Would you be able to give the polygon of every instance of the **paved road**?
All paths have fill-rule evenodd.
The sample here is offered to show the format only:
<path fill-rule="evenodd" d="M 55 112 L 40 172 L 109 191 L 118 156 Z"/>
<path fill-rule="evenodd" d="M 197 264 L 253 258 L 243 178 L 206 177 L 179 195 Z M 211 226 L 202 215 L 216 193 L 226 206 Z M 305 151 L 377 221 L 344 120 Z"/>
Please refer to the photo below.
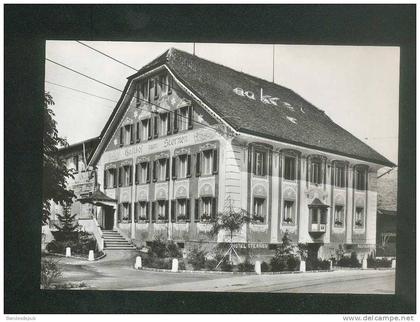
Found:
<path fill-rule="evenodd" d="M 114 290 L 141 290 L 164 291 L 209 291 L 222 292 L 226 291 L 237 292 L 276 292 L 299 293 L 351 293 L 392 294 L 395 289 L 395 271 L 387 270 L 376 271 L 372 270 L 343 270 L 332 272 L 324 272 L 293 274 L 267 275 L 250 275 L 195 273 L 169 273 L 135 270 L 133 266 L 137 255 L 136 251 L 107 251 L 107 256 L 102 260 L 93 262 L 64 258 L 60 259 L 60 264 L 63 268 L 63 282 L 69 282 L 84 281 L 91 289 Z"/>

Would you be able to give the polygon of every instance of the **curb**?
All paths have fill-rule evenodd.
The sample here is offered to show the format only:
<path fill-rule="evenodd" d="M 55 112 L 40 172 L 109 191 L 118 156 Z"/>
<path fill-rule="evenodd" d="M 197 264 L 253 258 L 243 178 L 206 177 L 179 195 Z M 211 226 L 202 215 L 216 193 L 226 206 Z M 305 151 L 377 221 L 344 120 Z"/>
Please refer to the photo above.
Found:
<path fill-rule="evenodd" d="M 71 256 L 67 257 L 66 255 L 58 253 L 46 253 L 46 255 L 54 256 L 58 257 L 71 258 L 82 260 L 89 261 L 87 257 L 73 256 Z M 94 261 L 100 260 L 104 258 L 106 255 L 106 253 L 104 251 L 103 254 L 100 256 L 96 258 L 94 258 Z"/>

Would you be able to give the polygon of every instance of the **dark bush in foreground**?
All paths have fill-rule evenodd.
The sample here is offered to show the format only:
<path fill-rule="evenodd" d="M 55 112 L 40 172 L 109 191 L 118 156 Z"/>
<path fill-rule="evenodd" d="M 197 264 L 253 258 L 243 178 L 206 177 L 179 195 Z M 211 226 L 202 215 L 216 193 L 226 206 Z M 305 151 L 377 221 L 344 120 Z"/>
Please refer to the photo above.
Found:
<path fill-rule="evenodd" d="M 66 248 L 70 246 L 72 255 L 88 256 L 90 250 L 94 250 L 96 257 L 102 254 L 98 252 L 98 248 L 96 238 L 91 234 L 84 232 L 78 232 L 78 239 L 64 240 L 54 240 L 47 244 L 46 248 L 49 253 L 65 254 Z"/>
<path fill-rule="evenodd" d="M 51 285 L 54 280 L 56 280 L 61 277 L 61 269 L 57 266 L 58 261 L 53 259 L 42 259 L 41 262 L 41 289 L 46 289 L 51 288 Z"/>
<path fill-rule="evenodd" d="M 367 266 L 370 268 L 390 268 L 392 265 L 392 261 L 385 258 L 379 259 L 374 258 L 372 255 L 369 255 L 367 261 Z"/>
<path fill-rule="evenodd" d="M 194 270 L 200 270 L 204 268 L 205 268 L 206 257 L 206 252 L 198 247 L 194 247 L 190 252 L 187 257 L 188 261 L 193 267 Z"/>
<path fill-rule="evenodd" d="M 316 270 L 329 270 L 330 268 L 330 263 L 328 260 L 314 259 L 310 259 L 308 258 L 306 262 L 306 269 L 307 271 Z"/>
<path fill-rule="evenodd" d="M 271 270 L 270 266 L 267 262 L 263 261 L 261 264 L 261 271 L 264 272 L 269 272 Z"/>
<path fill-rule="evenodd" d="M 350 257 L 345 256 L 340 259 L 337 263 L 336 265 L 342 267 L 351 267 L 356 268 L 361 267 L 361 264 L 357 258 L 357 256 L 355 252 L 352 252 Z"/>
<path fill-rule="evenodd" d="M 172 259 L 168 258 L 160 258 L 156 256 L 152 255 L 153 256 L 146 256 L 142 257 L 142 265 L 146 267 L 152 268 L 163 269 L 171 269 L 172 267 Z"/>
<path fill-rule="evenodd" d="M 246 261 L 239 264 L 237 266 L 239 272 L 254 272 L 254 265 L 247 260 Z"/>

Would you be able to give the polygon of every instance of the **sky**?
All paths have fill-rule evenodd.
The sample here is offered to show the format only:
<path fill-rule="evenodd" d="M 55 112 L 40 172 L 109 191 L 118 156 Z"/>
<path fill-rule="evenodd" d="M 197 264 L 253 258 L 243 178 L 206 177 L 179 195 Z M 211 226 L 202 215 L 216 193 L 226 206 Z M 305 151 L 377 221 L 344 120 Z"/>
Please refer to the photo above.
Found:
<path fill-rule="evenodd" d="M 322 110 L 335 122 L 396 164 L 398 160 L 399 47 L 346 46 L 292 45 L 275 44 L 274 49 L 274 82 L 291 89 Z M 116 90 L 97 83 L 50 62 L 45 62 L 45 90 L 51 93 L 55 102 L 53 109 L 55 113 L 59 135 L 66 138 L 70 144 L 82 141 L 99 135 L 121 94 Z M 135 71 L 92 50 L 75 41 L 47 41 L 45 57 L 122 90 L 127 80 Z M 195 43 L 195 55 L 270 81 L 273 81 L 273 45 L 239 44 Z M 171 47 L 193 53 L 193 43 L 137 42 L 106 42 L 86 41 L 84 43 L 109 55 L 132 67 L 139 69 Z M 102 98 L 91 96 L 58 86 L 61 85 L 93 94 Z"/>

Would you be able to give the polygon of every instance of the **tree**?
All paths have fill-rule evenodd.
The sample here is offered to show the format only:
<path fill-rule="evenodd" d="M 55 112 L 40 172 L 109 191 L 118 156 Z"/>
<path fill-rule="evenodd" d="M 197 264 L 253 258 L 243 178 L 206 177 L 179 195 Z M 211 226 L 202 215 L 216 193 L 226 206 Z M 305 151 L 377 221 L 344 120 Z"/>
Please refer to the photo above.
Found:
<path fill-rule="evenodd" d="M 68 146 L 67 141 L 63 138 L 59 137 L 54 118 L 55 114 L 49 106 L 54 105 L 53 97 L 47 92 L 44 96 L 43 112 L 44 116 L 43 145 L 43 201 L 42 220 L 43 224 L 47 224 L 51 214 L 50 212 L 51 202 L 52 201 L 63 206 L 71 204 L 72 199 L 76 197 L 73 191 L 67 189 L 67 184 L 66 182 L 68 178 L 73 178 L 72 170 L 68 169 L 67 168 L 64 160 L 59 157 L 58 152 L 58 148 L 61 146 Z"/>
<path fill-rule="evenodd" d="M 243 226 L 245 224 L 250 222 L 250 217 L 246 210 L 242 209 L 237 210 L 233 208 L 232 201 L 228 195 L 225 202 L 225 209 L 223 213 L 218 213 L 216 218 L 212 220 L 212 225 L 211 234 L 216 235 L 222 230 L 227 230 L 230 234 L 230 246 L 228 250 L 225 255 L 219 263 L 218 266 L 229 253 L 229 261 L 231 262 L 232 251 L 239 258 L 233 246 L 233 237 L 234 233 L 240 230 Z"/>
<path fill-rule="evenodd" d="M 77 229 L 79 225 L 75 222 L 75 218 L 77 214 L 71 215 L 71 208 L 69 205 L 65 205 L 63 209 L 63 215 L 57 215 L 60 225 L 53 224 L 60 232 L 66 233 L 70 233 L 73 232 Z"/>

